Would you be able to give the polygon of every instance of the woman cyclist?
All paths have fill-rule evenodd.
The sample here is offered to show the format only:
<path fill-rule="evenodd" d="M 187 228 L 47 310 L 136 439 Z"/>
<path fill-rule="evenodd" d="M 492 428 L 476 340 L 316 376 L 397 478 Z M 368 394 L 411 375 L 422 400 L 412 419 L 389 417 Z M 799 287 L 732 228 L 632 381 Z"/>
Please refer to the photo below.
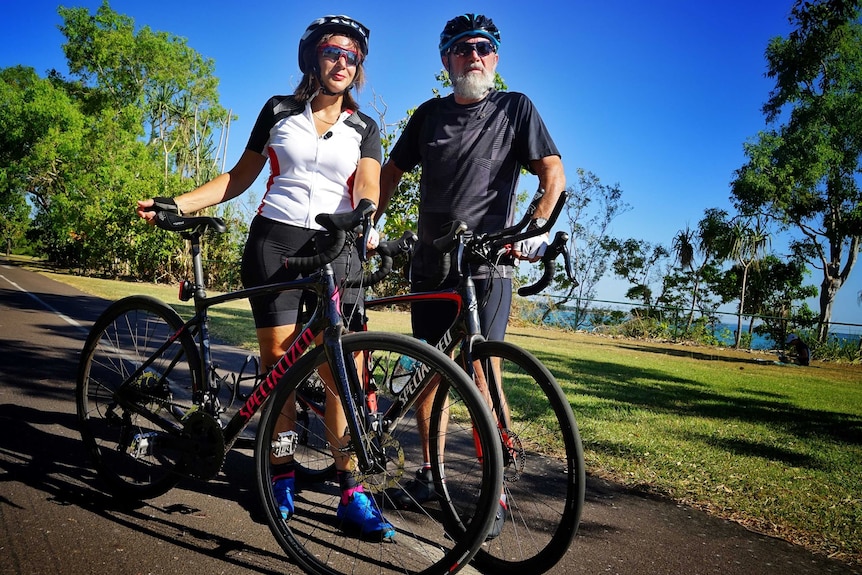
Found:
<path fill-rule="evenodd" d="M 137 214 L 150 222 L 157 214 L 153 207 L 187 214 L 238 197 L 254 182 L 269 159 L 270 175 L 265 193 L 249 231 L 242 260 L 242 280 L 245 287 L 295 279 L 298 273 L 284 267 L 285 258 L 316 254 L 315 243 L 327 242 L 327 234 L 315 221 L 316 214 L 347 212 L 363 197 L 378 203 L 381 154 L 379 127 L 373 119 L 360 112 L 350 90 L 362 87 L 370 32 L 364 25 L 348 16 L 323 16 L 310 24 L 299 41 L 298 60 L 303 76 L 293 95 L 271 97 L 260 112 L 242 156 L 232 170 L 177 198 L 154 198 L 138 202 Z M 327 383 L 327 394 L 333 399 L 326 402 L 327 441 L 331 444 L 342 494 L 336 513 L 343 528 L 357 530 L 364 536 L 394 537 L 395 531 L 350 472 L 352 461 L 340 448 L 346 439 L 330 430 L 345 430 L 346 420 L 333 384 Z M 272 366 L 298 335 L 298 311 L 305 305 L 298 290 L 251 299 L 262 365 Z M 295 482 L 292 455 L 273 461 L 273 487 L 283 517 L 286 521 L 294 511 Z M 342 299 L 349 329 L 359 329 L 365 317 L 360 290 L 347 290 Z M 349 248 L 332 263 L 339 280 L 359 272 L 354 248 Z M 291 428 L 296 414 L 282 413 L 284 429 Z M 373 231 L 365 241 L 371 250 L 377 246 L 377 234 Z"/>

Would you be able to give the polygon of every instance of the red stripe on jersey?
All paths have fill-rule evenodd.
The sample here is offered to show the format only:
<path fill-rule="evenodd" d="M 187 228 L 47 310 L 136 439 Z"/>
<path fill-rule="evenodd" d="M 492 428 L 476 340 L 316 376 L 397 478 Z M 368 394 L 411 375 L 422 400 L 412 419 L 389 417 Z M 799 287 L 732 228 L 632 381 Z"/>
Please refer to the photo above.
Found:
<path fill-rule="evenodd" d="M 263 196 L 260 204 L 258 208 L 258 214 L 260 214 L 263 208 L 264 200 L 269 192 L 275 177 L 280 173 L 280 169 L 277 155 L 272 147 L 267 147 L 267 154 L 269 158 L 270 166 L 270 175 L 267 181 L 266 190 Z"/>
<path fill-rule="evenodd" d="M 346 184 L 352 207 L 355 208 L 355 203 L 353 191 L 355 182 L 356 171 L 354 171 L 347 180 Z"/>

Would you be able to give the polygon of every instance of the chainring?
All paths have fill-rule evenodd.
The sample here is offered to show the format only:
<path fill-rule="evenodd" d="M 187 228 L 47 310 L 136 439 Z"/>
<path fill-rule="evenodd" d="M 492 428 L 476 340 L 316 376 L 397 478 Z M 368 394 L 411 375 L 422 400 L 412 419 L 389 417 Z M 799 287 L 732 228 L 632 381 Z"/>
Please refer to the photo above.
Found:
<path fill-rule="evenodd" d="M 225 458 L 225 443 L 222 429 L 218 421 L 210 415 L 200 410 L 196 410 L 186 416 L 183 420 L 182 438 L 189 442 L 189 448 L 184 450 L 184 455 L 180 466 L 184 474 L 196 479 L 207 480 L 211 479 L 217 475 L 221 468 Z"/>

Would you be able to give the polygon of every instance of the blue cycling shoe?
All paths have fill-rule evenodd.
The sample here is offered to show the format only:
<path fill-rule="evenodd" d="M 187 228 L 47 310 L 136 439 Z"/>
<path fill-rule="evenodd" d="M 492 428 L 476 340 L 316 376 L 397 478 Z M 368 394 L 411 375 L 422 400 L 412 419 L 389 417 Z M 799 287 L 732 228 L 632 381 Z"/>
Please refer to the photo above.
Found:
<path fill-rule="evenodd" d="M 363 491 L 356 491 L 349 498 L 347 504 L 340 502 L 337 509 L 337 518 L 342 521 L 342 527 L 345 531 L 354 530 L 359 531 L 361 535 L 368 537 L 378 537 L 382 539 L 390 539 L 394 537 L 396 532 L 393 526 L 383 518 L 381 513 L 374 502 Z"/>
<path fill-rule="evenodd" d="M 295 478 L 292 476 L 277 478 L 273 482 L 273 492 L 283 519 L 288 519 L 294 512 L 294 508 L 293 494 L 295 490 Z"/>
<path fill-rule="evenodd" d="M 498 507 L 496 512 L 494 521 L 486 537 L 486 541 L 490 541 L 497 538 L 502 532 L 505 523 L 506 515 L 508 508 L 506 502 L 505 504 L 502 500 L 498 502 Z"/>

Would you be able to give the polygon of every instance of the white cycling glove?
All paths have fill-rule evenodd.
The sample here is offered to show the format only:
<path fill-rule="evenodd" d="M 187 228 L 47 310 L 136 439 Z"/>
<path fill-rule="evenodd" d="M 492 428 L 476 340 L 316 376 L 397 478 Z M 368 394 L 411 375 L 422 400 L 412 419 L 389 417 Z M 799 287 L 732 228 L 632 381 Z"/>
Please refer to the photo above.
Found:
<path fill-rule="evenodd" d="M 372 250 L 376 249 L 379 244 L 380 238 L 379 232 L 373 227 L 370 227 L 366 241 L 366 246 L 368 250 Z"/>
<path fill-rule="evenodd" d="M 549 235 L 546 233 L 536 236 L 517 242 L 514 250 L 519 258 L 534 261 L 542 257 L 545 253 L 549 243 Z"/>

